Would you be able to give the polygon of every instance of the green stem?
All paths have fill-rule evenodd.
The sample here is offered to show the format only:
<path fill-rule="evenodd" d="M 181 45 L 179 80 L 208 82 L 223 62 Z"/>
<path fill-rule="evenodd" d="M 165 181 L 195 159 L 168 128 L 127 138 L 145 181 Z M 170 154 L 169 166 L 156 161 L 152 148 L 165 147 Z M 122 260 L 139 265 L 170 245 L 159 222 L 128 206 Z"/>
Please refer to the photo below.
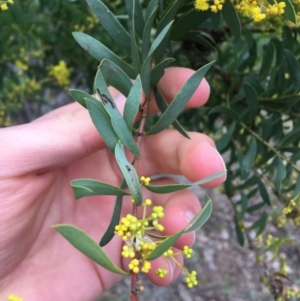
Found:
<path fill-rule="evenodd" d="M 276 156 L 283 160 L 284 160 L 289 164 L 299 173 L 300 173 L 300 168 L 291 161 L 285 156 L 283 155 L 278 151 L 274 147 L 264 140 L 256 133 L 252 130 L 245 124 L 242 122 L 240 122 L 241 126 L 249 132 L 249 133 L 263 144 L 269 148 L 270 150 L 274 152 Z"/>

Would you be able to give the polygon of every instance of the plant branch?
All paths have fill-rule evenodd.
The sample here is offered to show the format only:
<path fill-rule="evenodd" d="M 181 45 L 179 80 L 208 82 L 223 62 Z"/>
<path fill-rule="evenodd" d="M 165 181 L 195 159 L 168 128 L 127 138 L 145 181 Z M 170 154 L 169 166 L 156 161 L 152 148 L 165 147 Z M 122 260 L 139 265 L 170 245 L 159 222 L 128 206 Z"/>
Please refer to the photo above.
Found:
<path fill-rule="evenodd" d="M 291 161 L 285 156 L 283 155 L 278 151 L 277 151 L 275 147 L 274 147 L 264 140 L 256 133 L 252 130 L 245 124 L 242 122 L 240 122 L 241 126 L 249 132 L 249 133 L 263 144 L 269 148 L 270 150 L 274 152 L 276 156 L 283 160 L 284 160 L 289 164 L 299 173 L 300 173 L 300 168 Z"/>

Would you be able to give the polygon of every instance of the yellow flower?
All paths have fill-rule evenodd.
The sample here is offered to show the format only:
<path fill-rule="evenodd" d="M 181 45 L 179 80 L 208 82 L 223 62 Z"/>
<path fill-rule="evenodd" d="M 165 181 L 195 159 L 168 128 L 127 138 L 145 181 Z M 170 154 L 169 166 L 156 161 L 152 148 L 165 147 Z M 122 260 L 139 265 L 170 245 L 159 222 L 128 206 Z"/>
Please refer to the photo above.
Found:
<path fill-rule="evenodd" d="M 63 87 L 67 86 L 70 82 L 70 79 L 71 69 L 68 69 L 68 68 L 65 61 L 61 60 L 58 65 L 51 66 L 49 71 L 49 75 L 54 77 L 57 81 L 59 85 Z"/>
<path fill-rule="evenodd" d="M 4 11 L 8 9 L 8 7 L 6 3 L 2 3 L 0 6 L 2 11 Z"/>
<path fill-rule="evenodd" d="M 139 273 L 139 260 L 135 258 L 136 259 L 134 259 L 130 262 L 128 266 L 129 270 L 130 270 L 134 273 Z"/>
<path fill-rule="evenodd" d="M 209 9 L 209 3 L 208 5 L 207 0 L 196 0 L 194 4 L 194 5 L 197 11 L 198 10 L 204 11 Z"/>
<path fill-rule="evenodd" d="M 16 296 L 12 294 L 10 294 L 7 298 L 8 301 L 23 301 L 23 298 Z"/>
<path fill-rule="evenodd" d="M 197 276 L 197 272 L 196 271 L 192 271 L 192 272 L 187 274 L 187 276 L 185 280 L 186 283 L 188 288 L 192 288 L 192 287 L 197 285 L 198 283 L 196 276 Z"/>

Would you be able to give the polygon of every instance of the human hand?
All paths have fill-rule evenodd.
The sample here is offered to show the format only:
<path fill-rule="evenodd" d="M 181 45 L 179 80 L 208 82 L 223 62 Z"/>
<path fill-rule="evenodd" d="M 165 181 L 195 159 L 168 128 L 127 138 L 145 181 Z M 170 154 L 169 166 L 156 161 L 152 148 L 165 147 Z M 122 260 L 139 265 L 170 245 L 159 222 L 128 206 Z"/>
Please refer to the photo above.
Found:
<path fill-rule="evenodd" d="M 97 241 L 102 237 L 111 218 L 115 197 L 109 196 L 90 197 L 76 201 L 69 181 L 80 178 L 93 178 L 119 186 L 121 174 L 112 154 L 106 147 L 91 121 L 87 110 L 76 104 L 71 104 L 51 112 L 32 123 L 0 130 L 0 140 L 2 144 L 0 165 L 0 300 L 6 300 L 6 296 L 12 293 L 23 297 L 24 301 L 53 300 L 59 301 L 70 300 L 94 300 L 105 290 L 110 287 L 121 278 L 100 267 L 78 251 L 50 226 L 63 223 L 73 224 L 84 230 Z M 149 176 L 160 173 L 182 174 L 190 180 L 195 181 L 226 169 L 225 165 L 212 140 L 203 134 L 189 133 L 191 139 L 186 139 L 174 130 L 167 130 L 154 136 L 143 136 L 141 148 L 141 158 L 138 163 L 138 171 L 140 175 Z M 198 198 L 189 189 L 174 193 L 157 195 L 145 190 L 143 197 L 152 199 L 154 205 L 164 205 L 166 215 L 162 221 L 167 235 L 172 234 L 183 228 L 200 209 Z M 166 99 L 170 102 L 185 82 L 194 71 L 181 68 L 171 68 L 166 71 L 159 85 Z M 152 262 L 153 267 L 147 276 L 158 285 L 166 285 L 176 278 L 181 271 L 170 262 L 167 266 L 169 273 L 163 280 L 155 276 L 155 268 L 160 266 L 161 258 Z M 210 89 L 204 79 L 186 107 L 199 107 L 207 101 Z M 121 251 L 123 241 L 116 237 L 104 248 L 116 265 L 122 267 Z M 181 249 L 184 244 L 192 245 L 195 236 L 191 233 L 181 237 L 175 246 Z M 224 176 L 205 184 L 207 188 L 220 185 L 224 180 Z M 123 215 L 130 211 L 131 202 L 124 202 Z M 158 110 L 152 101 L 149 112 L 153 113 Z M 118 93 L 112 89 L 113 96 L 118 98 Z M 162 178 L 154 184 L 165 183 Z M 121 100 L 120 109 L 125 104 Z"/>

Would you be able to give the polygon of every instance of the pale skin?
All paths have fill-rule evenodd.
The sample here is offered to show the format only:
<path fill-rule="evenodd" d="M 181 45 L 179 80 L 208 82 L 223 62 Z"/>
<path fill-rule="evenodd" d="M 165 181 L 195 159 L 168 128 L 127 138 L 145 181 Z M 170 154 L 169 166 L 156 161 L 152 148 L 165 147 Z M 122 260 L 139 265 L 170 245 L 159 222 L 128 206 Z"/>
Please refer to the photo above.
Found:
<path fill-rule="evenodd" d="M 101 180 L 119 186 L 121 175 L 113 155 L 106 147 L 91 121 L 88 112 L 78 104 L 71 104 L 54 111 L 29 124 L 0 129 L 1 152 L 0 161 L 0 300 L 5 300 L 10 293 L 23 297 L 24 301 L 67 301 L 93 301 L 106 290 L 122 278 L 105 270 L 80 253 L 50 226 L 57 224 L 66 223 L 75 225 L 85 231 L 97 241 L 102 237 L 110 220 L 115 197 L 107 196 L 91 197 L 76 201 L 69 184 L 71 180 L 85 177 Z M 183 137 L 174 130 L 167 130 L 157 135 L 142 137 L 141 158 L 138 163 L 138 171 L 140 175 L 149 176 L 160 173 L 182 174 L 191 181 L 195 181 L 226 169 L 212 139 L 200 133 L 190 133 L 190 140 Z M 150 198 L 155 205 L 163 205 L 165 209 L 165 217 L 162 221 L 166 234 L 171 234 L 183 228 L 188 222 L 201 208 L 198 198 L 191 191 L 185 190 L 174 193 L 159 195 L 144 191 L 144 198 Z M 181 68 L 172 68 L 167 70 L 159 85 L 169 103 L 184 83 L 192 75 L 192 70 Z M 169 262 L 165 266 L 169 272 L 165 279 L 160 279 L 155 274 L 155 269 L 160 267 L 162 258 L 153 262 L 148 276 L 151 281 L 159 285 L 167 285 L 179 276 L 180 269 Z M 116 236 L 104 249 L 117 266 L 126 268 L 126 261 L 121 259 L 122 240 Z M 201 106 L 207 101 L 209 94 L 209 86 L 204 79 L 186 107 L 193 108 Z M 175 246 L 180 249 L 186 244 L 190 246 L 194 243 L 194 232 L 181 238 Z M 206 184 L 210 188 L 220 185 L 225 179 L 225 175 Z M 132 204 L 126 198 L 123 213 L 131 212 Z M 152 101 L 149 112 L 154 113 L 158 110 Z M 111 90 L 114 97 L 118 97 L 118 91 Z M 168 182 L 162 179 L 155 183 Z M 120 101 L 119 108 L 125 104 Z"/>

